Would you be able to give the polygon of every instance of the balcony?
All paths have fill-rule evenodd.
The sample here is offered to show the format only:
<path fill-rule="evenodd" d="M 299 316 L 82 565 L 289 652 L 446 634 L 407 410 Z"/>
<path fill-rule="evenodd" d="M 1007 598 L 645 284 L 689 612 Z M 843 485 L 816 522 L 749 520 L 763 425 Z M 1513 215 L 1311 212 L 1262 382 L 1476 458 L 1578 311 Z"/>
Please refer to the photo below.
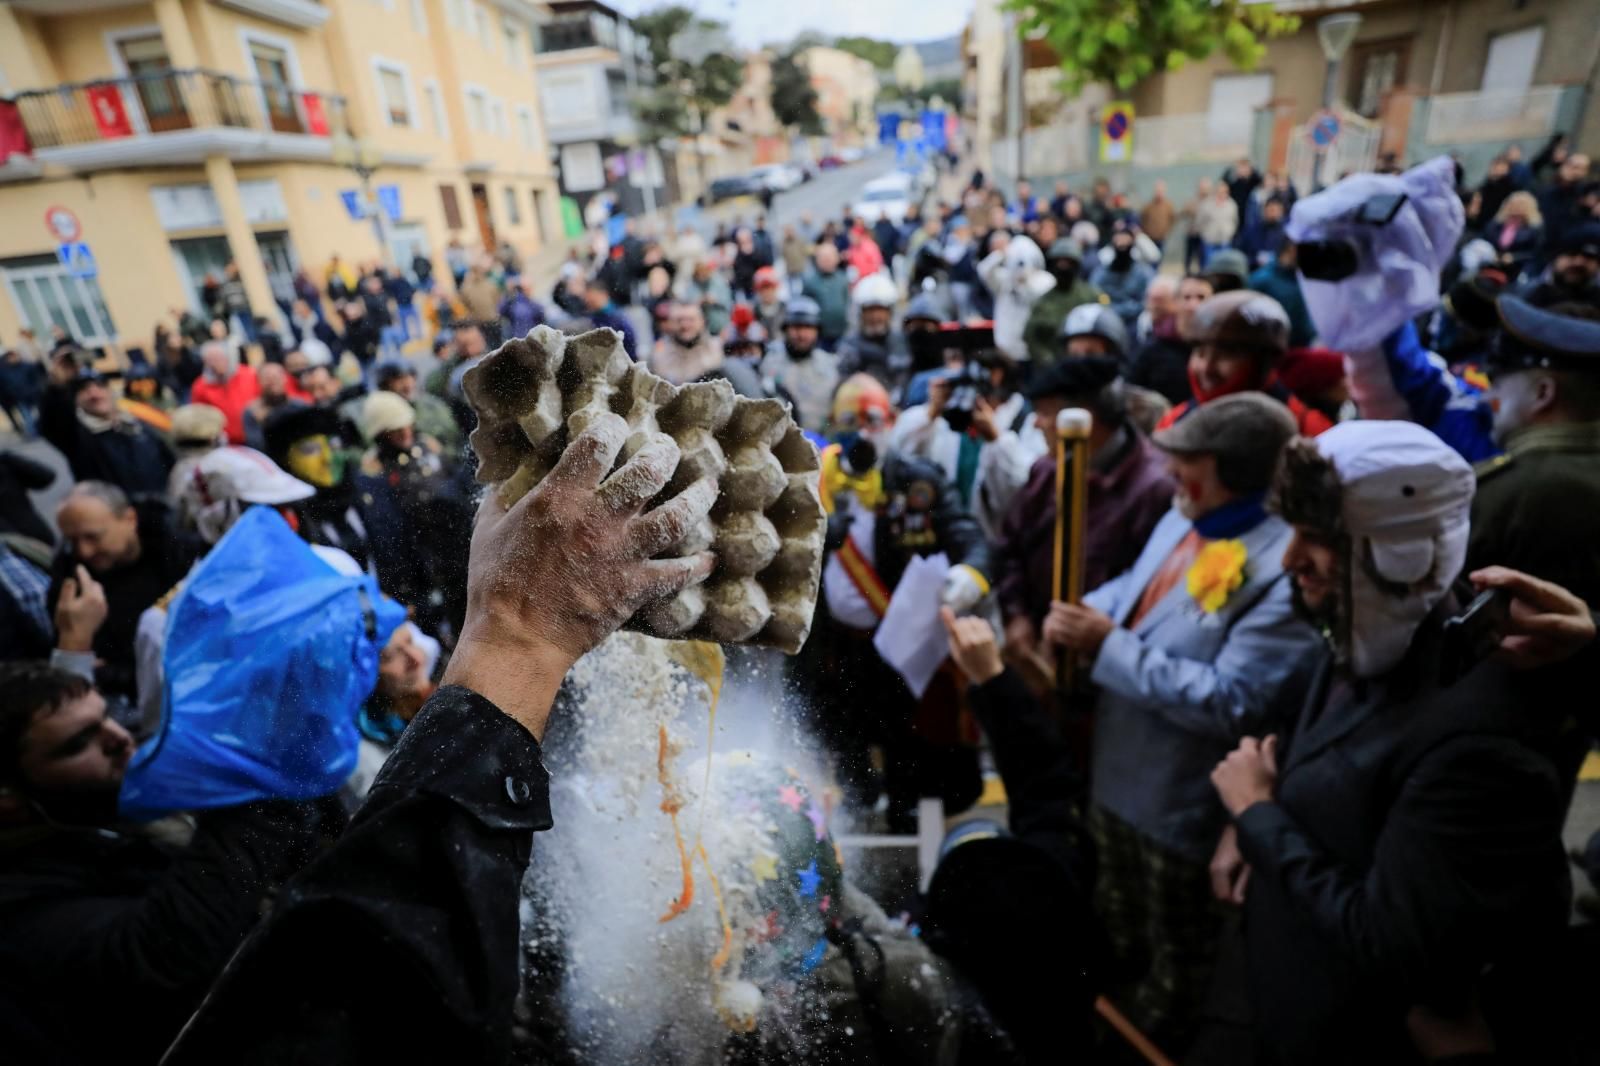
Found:
<path fill-rule="evenodd" d="M 1540 86 L 1521 91 L 1498 91 L 1437 94 L 1430 98 L 1425 135 L 1427 141 L 1434 144 L 1543 138 L 1557 127 L 1557 115 L 1565 90 L 1559 86 Z"/>
<path fill-rule="evenodd" d="M 131 77 L 70 85 L 18 94 L 14 100 L 36 161 L 82 171 L 106 167 L 193 164 L 218 153 L 236 160 L 325 160 L 330 157 L 332 135 L 350 129 L 344 98 L 278 83 L 251 81 L 207 70 L 172 70 Z"/>

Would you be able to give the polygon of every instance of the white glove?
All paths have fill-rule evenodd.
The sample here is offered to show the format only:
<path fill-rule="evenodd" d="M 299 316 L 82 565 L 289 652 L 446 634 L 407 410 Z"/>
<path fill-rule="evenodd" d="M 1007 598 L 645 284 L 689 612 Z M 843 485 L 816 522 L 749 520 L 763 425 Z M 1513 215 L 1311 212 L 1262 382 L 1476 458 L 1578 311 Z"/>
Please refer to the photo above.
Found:
<path fill-rule="evenodd" d="M 958 614 L 969 611 L 975 607 L 989 591 L 989 584 L 982 574 L 969 565 L 960 564 L 950 568 L 946 575 L 941 592 L 941 603 Z"/>

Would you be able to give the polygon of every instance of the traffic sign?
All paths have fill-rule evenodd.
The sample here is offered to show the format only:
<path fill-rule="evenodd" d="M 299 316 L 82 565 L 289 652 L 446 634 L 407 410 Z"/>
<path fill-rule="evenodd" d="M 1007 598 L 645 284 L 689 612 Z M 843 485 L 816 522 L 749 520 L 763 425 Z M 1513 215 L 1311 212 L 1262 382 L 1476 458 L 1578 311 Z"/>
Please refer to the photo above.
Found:
<path fill-rule="evenodd" d="M 367 210 L 360 190 L 350 189 L 348 190 L 340 190 L 339 195 L 349 217 L 354 221 L 361 221 L 367 217 Z"/>
<path fill-rule="evenodd" d="M 398 185 L 389 184 L 377 186 L 375 191 L 378 203 L 386 216 L 394 223 L 400 223 L 402 214 L 401 193 Z"/>
<path fill-rule="evenodd" d="M 1335 144 L 1342 130 L 1342 122 L 1337 114 L 1329 110 L 1323 110 L 1313 116 L 1307 127 L 1307 138 L 1313 148 L 1319 152 L 1326 152 Z"/>
<path fill-rule="evenodd" d="M 1131 162 L 1132 150 L 1132 131 L 1135 112 L 1133 103 L 1124 101 L 1109 103 L 1102 108 L 1100 119 L 1100 141 L 1099 158 L 1102 163 Z"/>
<path fill-rule="evenodd" d="M 94 279 L 98 274 L 97 264 L 87 244 L 83 242 L 65 242 L 57 247 L 58 260 L 70 275 L 81 280 Z"/>
<path fill-rule="evenodd" d="M 65 206 L 51 205 L 45 213 L 45 224 L 58 243 L 66 244 L 78 241 L 82 234 L 81 225 L 75 213 Z"/>

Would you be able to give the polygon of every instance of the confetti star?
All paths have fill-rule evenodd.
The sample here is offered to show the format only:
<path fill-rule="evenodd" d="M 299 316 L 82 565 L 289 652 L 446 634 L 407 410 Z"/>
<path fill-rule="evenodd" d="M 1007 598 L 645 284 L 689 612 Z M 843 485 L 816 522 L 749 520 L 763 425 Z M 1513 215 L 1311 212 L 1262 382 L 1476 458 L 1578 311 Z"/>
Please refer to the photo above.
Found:
<path fill-rule="evenodd" d="M 825 816 L 820 806 L 813 800 L 807 808 L 806 813 L 814 828 L 816 840 L 821 841 L 825 836 Z"/>
<path fill-rule="evenodd" d="M 761 854 L 756 857 L 752 864 L 752 871 L 758 882 L 761 883 L 776 879 L 778 875 L 777 866 L 777 858 L 769 854 Z"/>
<path fill-rule="evenodd" d="M 807 867 L 797 872 L 801 894 L 805 897 L 814 897 L 820 885 L 821 877 L 817 870 L 817 866 L 814 858 Z"/>
<path fill-rule="evenodd" d="M 805 801 L 798 789 L 791 785 L 785 785 L 778 790 L 780 803 L 788 807 L 794 812 L 799 813 Z"/>

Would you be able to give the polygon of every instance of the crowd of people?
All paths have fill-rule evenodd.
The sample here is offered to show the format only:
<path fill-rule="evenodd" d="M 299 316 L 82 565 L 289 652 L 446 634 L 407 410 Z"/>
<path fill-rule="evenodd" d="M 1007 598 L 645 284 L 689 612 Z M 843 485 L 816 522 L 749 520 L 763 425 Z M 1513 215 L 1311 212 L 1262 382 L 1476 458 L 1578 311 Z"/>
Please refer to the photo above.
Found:
<path fill-rule="evenodd" d="M 11 429 L 59 450 L 74 483 L 53 515 L 28 502 L 56 474 L 17 450 L 0 458 L 0 1031 L 28 1062 L 165 1061 L 376 1061 L 444 1049 L 458 1061 L 539 1061 L 514 1039 L 512 1017 L 537 1013 L 518 953 L 518 899 L 532 831 L 551 827 L 537 740 L 570 664 L 664 588 L 628 523 L 665 489 L 671 470 L 634 470 L 628 500 L 590 506 L 622 443 L 603 419 L 576 440 L 556 477 L 508 513 L 479 500 L 463 376 L 502 340 L 538 327 L 616 329 L 629 356 L 672 383 L 725 379 L 742 396 L 780 398 L 819 447 L 828 536 L 815 623 L 786 674 L 847 808 L 891 832 L 914 832 L 923 797 L 956 815 L 978 804 L 989 764 L 1005 784 L 1011 825 L 949 845 L 921 916 L 929 945 L 969 983 L 988 1020 L 960 1062 L 1137 1061 L 1117 1028 L 1088 1025 L 1095 998 L 1178 1062 L 1573 1061 L 1596 919 L 1569 929 L 1573 876 L 1561 831 L 1600 724 L 1589 697 L 1600 583 L 1600 199 L 1586 159 L 1558 140 L 1527 166 L 1511 151 L 1438 211 L 1455 220 L 1425 307 L 1407 307 L 1373 350 L 1341 348 L 1300 269 L 1293 185 L 1242 160 L 1178 207 L 1159 182 L 1140 208 L 1101 180 L 1085 195 L 972 180 L 957 194 L 915 202 L 904 217 L 732 221 L 711 235 L 635 225 L 574 250 L 546 293 L 509 253 L 348 265 L 298 275 L 274 316 L 253 316 L 232 268 L 116 368 L 66 335 L 20 338 L 0 360 Z M 368 756 L 342 803 L 276 800 L 200 812 L 173 833 L 119 823 L 116 796 L 136 747 L 162 732 L 164 613 L 192 570 L 252 508 L 270 508 L 337 573 L 370 575 L 408 619 L 383 641 L 374 684 L 355 709 Z M 941 556 L 937 617 L 922 620 L 946 661 L 916 679 L 880 638 L 897 596 Z M 1088 412 L 1082 544 L 1067 533 L 1059 426 L 1069 408 Z M 592 573 L 610 592 L 587 614 L 564 602 L 561 580 Z M 1065 595 L 1061 572 L 1075 557 L 1087 595 Z M 672 571 L 676 586 L 706 576 L 708 556 Z M 1600 888 L 1600 833 L 1580 862 Z"/>

